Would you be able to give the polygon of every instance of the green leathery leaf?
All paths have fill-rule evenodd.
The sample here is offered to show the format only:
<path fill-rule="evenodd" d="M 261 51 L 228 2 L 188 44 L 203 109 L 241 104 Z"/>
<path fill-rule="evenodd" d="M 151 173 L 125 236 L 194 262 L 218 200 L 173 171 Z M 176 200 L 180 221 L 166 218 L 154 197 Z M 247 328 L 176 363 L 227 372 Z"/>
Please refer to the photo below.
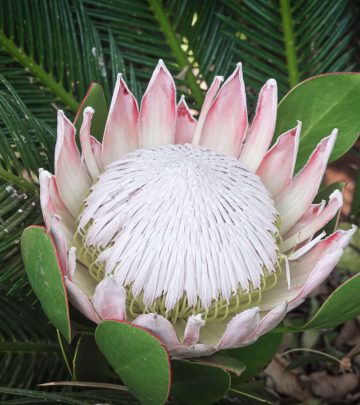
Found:
<path fill-rule="evenodd" d="M 159 340 L 153 335 L 138 327 L 125 323 L 114 321 L 104 321 L 97 326 L 95 334 L 96 342 L 100 350 L 128 388 L 138 400 L 140 403 L 148 405 L 156 405 L 163 404 L 167 399 L 170 388 L 170 364 L 167 350 Z"/>
<path fill-rule="evenodd" d="M 332 184 L 321 189 L 319 193 L 317 195 L 314 200 L 314 203 L 320 203 L 324 200 L 328 203 L 330 195 L 336 190 L 338 190 L 342 193 L 344 189 L 346 183 L 342 182 L 336 182 Z M 328 235 L 329 235 L 335 231 L 337 227 L 340 215 L 341 210 L 338 210 L 337 214 L 329 221 L 323 229 L 326 233 Z"/>
<path fill-rule="evenodd" d="M 83 112 L 86 107 L 92 107 L 95 111 L 92 119 L 91 126 L 91 133 L 95 138 L 101 142 L 103 137 L 108 111 L 104 92 L 101 86 L 97 83 L 92 83 L 89 88 L 87 93 L 81 104 L 74 121 L 75 126 L 77 131 L 77 136 L 78 136 L 81 126 L 83 119 Z"/>
<path fill-rule="evenodd" d="M 256 375 L 270 362 L 277 352 L 282 339 L 282 334 L 269 334 L 262 336 L 253 344 L 242 348 L 234 349 L 228 349 L 221 352 L 240 361 L 246 365 L 245 371 L 238 377 L 233 377 L 231 382 L 237 384 L 248 380 L 252 377 Z"/>
<path fill-rule="evenodd" d="M 281 331 L 302 331 L 310 329 L 317 329 L 332 328 L 349 320 L 354 318 L 360 314 L 360 298 L 359 294 L 360 286 L 360 273 L 349 279 L 337 288 L 327 299 L 311 319 L 302 326 L 294 326 L 288 325 Z"/>
<path fill-rule="evenodd" d="M 71 340 L 71 330 L 67 295 L 63 277 L 61 272 L 58 258 L 53 240 L 44 227 L 36 226 L 29 226 L 23 233 L 21 239 L 21 252 L 25 268 L 31 287 L 38 298 L 44 311 L 52 323 L 63 335 L 69 343 Z"/>
<path fill-rule="evenodd" d="M 172 389 L 171 394 L 172 398 L 182 403 L 190 405 L 203 405 L 212 404 L 224 397 L 228 391 L 230 386 L 230 376 L 228 372 L 220 368 L 212 366 L 207 366 L 193 362 L 180 360 L 174 360 L 172 363 Z"/>
<path fill-rule="evenodd" d="M 277 122 L 274 140 L 281 134 L 294 127 L 299 119 L 302 123 L 302 127 L 299 148 L 296 165 L 296 171 L 301 169 L 318 143 L 324 138 L 329 135 L 334 128 L 339 128 L 338 137 L 329 161 L 336 160 L 352 147 L 360 132 L 360 122 L 359 118 L 360 104 L 360 73 L 335 73 L 322 75 L 306 80 L 294 87 L 281 101 L 278 108 Z"/>

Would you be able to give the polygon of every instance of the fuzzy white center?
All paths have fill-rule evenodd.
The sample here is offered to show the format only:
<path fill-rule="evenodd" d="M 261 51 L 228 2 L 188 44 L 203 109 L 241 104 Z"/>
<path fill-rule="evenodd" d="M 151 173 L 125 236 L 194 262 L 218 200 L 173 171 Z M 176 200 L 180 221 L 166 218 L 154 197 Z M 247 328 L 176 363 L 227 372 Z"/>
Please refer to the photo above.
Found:
<path fill-rule="evenodd" d="M 189 307 L 200 303 L 205 310 L 220 297 L 227 301 L 235 294 L 261 288 L 261 281 L 265 274 L 274 273 L 277 260 L 277 214 L 270 194 L 255 174 L 245 169 L 238 160 L 206 149 L 187 145 L 167 145 L 155 149 L 137 150 L 110 164 L 92 187 L 80 217 L 78 230 L 86 235 L 85 242 L 88 247 L 96 247 L 100 253 L 96 261 L 105 264 L 105 274 L 114 274 L 124 286 L 129 286 L 134 297 L 141 295 L 145 306 L 150 305 L 160 297 L 164 298 L 166 310 L 170 310 L 185 296 Z"/>

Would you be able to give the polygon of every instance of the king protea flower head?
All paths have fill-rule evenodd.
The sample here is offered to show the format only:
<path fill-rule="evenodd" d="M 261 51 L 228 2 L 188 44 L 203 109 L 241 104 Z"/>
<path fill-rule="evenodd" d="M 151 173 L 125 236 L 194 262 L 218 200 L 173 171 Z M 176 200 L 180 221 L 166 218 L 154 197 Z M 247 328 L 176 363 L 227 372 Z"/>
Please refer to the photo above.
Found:
<path fill-rule="evenodd" d="M 307 296 L 326 279 L 340 258 L 354 231 L 337 231 L 327 237 L 324 232 L 318 233 L 342 206 L 342 194 L 336 190 L 325 203 L 313 204 L 336 138 L 336 130 L 320 142 L 301 171 L 294 176 L 301 124 L 285 133 L 270 147 L 275 127 L 277 108 L 277 84 L 271 78 L 261 90 L 253 122 L 249 126 L 245 90 L 240 63 L 221 87 L 221 77 L 215 78 L 208 91 L 198 121 L 193 117 L 183 97 L 176 106 L 176 84 L 161 60 L 153 74 L 139 109 L 136 101 L 120 74 L 117 79 L 101 145 L 91 134 L 92 108 L 85 108 L 80 133 L 81 155 L 75 143 L 75 128 L 60 110 L 58 114 L 58 129 L 55 156 L 55 175 L 40 170 L 41 206 L 46 226 L 53 236 L 70 300 L 83 314 L 96 323 L 109 319 L 128 322 L 151 331 L 163 342 L 173 357 L 187 357 L 208 355 L 218 350 L 248 345 L 277 325 L 290 310 L 302 303 Z"/>

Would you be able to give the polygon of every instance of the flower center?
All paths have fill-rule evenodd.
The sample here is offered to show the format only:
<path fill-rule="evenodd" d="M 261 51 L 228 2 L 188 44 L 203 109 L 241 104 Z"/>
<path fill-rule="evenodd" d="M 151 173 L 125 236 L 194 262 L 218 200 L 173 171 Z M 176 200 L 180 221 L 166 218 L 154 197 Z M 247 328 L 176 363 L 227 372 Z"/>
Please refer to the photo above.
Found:
<path fill-rule="evenodd" d="M 206 149 L 187 145 L 166 145 L 155 149 L 137 150 L 110 164 L 92 187 L 79 217 L 75 240 L 78 246 L 79 259 L 87 265 L 92 276 L 98 280 L 112 274 L 126 287 L 128 294 L 128 312 L 133 316 L 145 312 L 158 312 L 173 320 L 179 318 L 185 319 L 192 313 L 202 313 L 209 319 L 217 319 L 239 311 L 239 307 L 249 305 L 256 299 L 261 299 L 261 293 L 275 284 L 280 269 L 277 242 L 278 236 L 277 215 L 272 198 L 257 176 L 244 168 L 238 160 Z"/>

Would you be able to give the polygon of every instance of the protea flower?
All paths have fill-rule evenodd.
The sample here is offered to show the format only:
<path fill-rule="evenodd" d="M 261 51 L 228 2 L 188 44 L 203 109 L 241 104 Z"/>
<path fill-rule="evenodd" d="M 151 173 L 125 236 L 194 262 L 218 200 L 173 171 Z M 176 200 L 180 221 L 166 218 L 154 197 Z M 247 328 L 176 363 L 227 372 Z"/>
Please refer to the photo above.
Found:
<path fill-rule="evenodd" d="M 91 134 L 92 108 L 85 108 L 80 133 L 81 155 L 76 146 L 74 125 L 59 110 L 54 174 L 40 170 L 41 205 L 46 227 L 53 236 L 70 300 L 86 317 L 97 323 L 107 319 L 129 322 L 152 332 L 164 343 L 173 357 L 207 356 L 218 350 L 248 345 L 277 325 L 290 310 L 302 303 L 307 296 L 326 279 L 340 258 L 354 231 L 338 231 L 326 237 L 324 232 L 317 234 L 342 206 L 342 194 L 336 190 L 325 203 L 313 204 L 336 138 L 336 129 L 318 145 L 301 171 L 294 176 L 301 124 L 281 135 L 270 149 L 277 115 L 277 84 L 271 78 L 261 90 L 253 122 L 249 127 L 244 83 L 240 64 L 221 87 L 222 77 L 216 77 L 208 90 L 198 121 L 193 117 L 183 97 L 176 106 L 175 81 L 161 60 L 153 74 L 139 108 L 121 75 L 118 76 L 101 145 Z"/>

